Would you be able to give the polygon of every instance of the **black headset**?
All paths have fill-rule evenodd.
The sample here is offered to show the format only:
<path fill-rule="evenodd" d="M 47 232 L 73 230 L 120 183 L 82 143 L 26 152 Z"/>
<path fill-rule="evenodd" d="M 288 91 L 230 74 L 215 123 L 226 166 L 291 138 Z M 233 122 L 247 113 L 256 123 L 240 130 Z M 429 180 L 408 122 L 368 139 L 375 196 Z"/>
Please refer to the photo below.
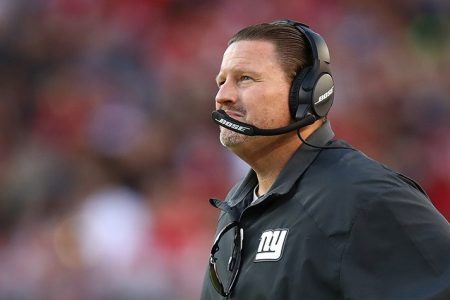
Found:
<path fill-rule="evenodd" d="M 306 37 L 307 43 L 311 51 L 313 64 L 304 68 L 295 76 L 292 83 L 289 96 L 289 109 L 292 117 L 296 120 L 302 119 L 311 114 L 317 118 L 326 116 L 332 105 L 334 97 L 334 83 L 330 67 L 330 57 L 328 48 L 323 38 L 318 34 L 309 28 L 309 26 L 298 22 L 286 19 L 287 20 L 278 20 L 270 23 L 276 25 L 288 25 L 295 28 Z"/>
<path fill-rule="evenodd" d="M 222 110 L 213 111 L 212 116 L 213 121 L 221 126 L 242 134 L 252 136 L 256 135 L 265 136 L 270 136 L 283 134 L 291 131 L 296 130 L 299 137 L 304 143 L 311 145 L 304 141 L 299 133 L 299 129 L 312 124 L 318 119 L 326 116 L 332 105 L 334 97 L 334 84 L 330 68 L 330 57 L 327 45 L 321 36 L 310 29 L 307 25 L 290 20 L 280 20 L 270 23 L 274 25 L 291 26 L 297 29 L 306 39 L 307 46 L 311 49 L 313 65 L 306 66 L 294 77 L 289 94 L 289 108 L 291 116 L 295 121 L 289 125 L 281 128 L 262 129 L 257 127 L 232 118 Z M 317 148 L 325 148 L 323 147 L 310 146 Z M 335 147 L 325 147 L 334 149 Z"/>

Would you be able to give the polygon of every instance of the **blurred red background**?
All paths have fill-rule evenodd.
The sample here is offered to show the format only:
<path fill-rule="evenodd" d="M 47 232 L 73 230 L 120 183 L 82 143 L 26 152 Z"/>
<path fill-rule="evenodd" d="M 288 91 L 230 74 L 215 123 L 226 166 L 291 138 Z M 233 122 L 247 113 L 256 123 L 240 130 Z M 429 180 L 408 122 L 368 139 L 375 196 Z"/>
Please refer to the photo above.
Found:
<path fill-rule="evenodd" d="M 372 157 L 418 181 L 427 191 L 438 209 L 450 220 L 450 5 L 448 1 L 403 0 L 391 1 L 297 1 L 239 0 L 217 1 L 195 0 L 33 0 L 3 0 L 0 4 L 0 299 L 198 299 L 218 212 L 207 204 L 210 197 L 223 198 L 232 184 L 246 172 L 247 167 L 219 145 L 217 126 L 210 121 L 216 89 L 214 81 L 228 38 L 240 28 L 253 23 L 289 18 L 304 22 L 323 35 L 329 45 L 336 84 L 336 96 L 330 119 L 338 137 L 346 140 Z"/>

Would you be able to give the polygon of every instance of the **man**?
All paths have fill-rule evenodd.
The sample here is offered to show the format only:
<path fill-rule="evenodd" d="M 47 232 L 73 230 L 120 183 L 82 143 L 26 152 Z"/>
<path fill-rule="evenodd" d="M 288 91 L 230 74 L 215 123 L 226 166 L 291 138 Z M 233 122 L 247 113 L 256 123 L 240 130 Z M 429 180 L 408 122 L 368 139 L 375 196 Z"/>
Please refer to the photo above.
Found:
<path fill-rule="evenodd" d="M 333 139 L 333 133 L 326 117 L 333 101 L 334 89 L 326 44 L 320 36 L 302 24 L 287 20 L 268 24 L 255 25 L 245 28 L 232 37 L 224 54 L 217 82 L 216 110 L 212 117 L 220 126 L 220 142 L 250 165 L 251 169 L 247 176 L 230 191 L 225 201 L 211 199 L 211 203 L 221 210 L 217 231 L 202 292 L 201 299 L 284 299 L 363 299 L 450 299 L 450 225 L 435 209 L 423 190 L 412 180 L 387 168 L 341 141 Z"/>

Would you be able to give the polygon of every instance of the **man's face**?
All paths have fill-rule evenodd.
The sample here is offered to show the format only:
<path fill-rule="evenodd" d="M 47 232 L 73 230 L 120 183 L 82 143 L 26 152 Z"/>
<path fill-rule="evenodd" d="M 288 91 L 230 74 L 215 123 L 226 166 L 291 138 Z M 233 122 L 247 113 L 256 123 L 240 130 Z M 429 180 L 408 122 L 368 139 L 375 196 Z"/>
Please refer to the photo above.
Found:
<path fill-rule="evenodd" d="M 288 125 L 291 120 L 288 105 L 288 96 L 291 83 L 282 69 L 276 56 L 275 45 L 267 41 L 244 41 L 235 42 L 228 47 L 224 53 L 220 71 L 216 79 L 219 89 L 216 96 L 216 109 L 222 109 L 233 118 L 260 128 L 268 129 L 282 127 Z M 249 137 L 221 127 L 220 132 L 220 141 L 224 146 L 233 148 L 243 144 L 248 141 L 258 139 L 258 137 Z"/>

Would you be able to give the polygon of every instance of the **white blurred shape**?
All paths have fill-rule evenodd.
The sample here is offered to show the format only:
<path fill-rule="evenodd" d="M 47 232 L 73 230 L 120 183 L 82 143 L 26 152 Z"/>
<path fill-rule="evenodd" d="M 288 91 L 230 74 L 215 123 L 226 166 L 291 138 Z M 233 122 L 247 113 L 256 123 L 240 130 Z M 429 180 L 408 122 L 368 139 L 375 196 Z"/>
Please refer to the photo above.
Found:
<path fill-rule="evenodd" d="M 80 245 L 82 257 L 88 265 L 95 267 L 117 271 L 125 271 L 130 268 L 136 260 L 144 240 L 148 240 L 147 233 L 148 233 L 149 213 L 138 194 L 124 187 L 111 187 L 113 188 L 100 191 L 88 197 L 85 203 L 81 208 L 79 230 Z"/>

